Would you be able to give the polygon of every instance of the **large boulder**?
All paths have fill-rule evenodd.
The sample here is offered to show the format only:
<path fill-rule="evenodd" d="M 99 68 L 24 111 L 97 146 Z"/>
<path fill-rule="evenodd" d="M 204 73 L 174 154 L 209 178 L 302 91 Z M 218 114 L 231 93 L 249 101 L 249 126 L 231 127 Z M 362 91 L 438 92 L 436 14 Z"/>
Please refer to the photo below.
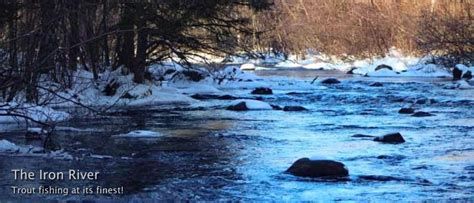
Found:
<path fill-rule="evenodd" d="M 308 110 L 304 107 L 300 106 L 285 106 L 283 109 L 283 111 L 306 111 Z"/>
<path fill-rule="evenodd" d="M 405 142 L 404 138 L 403 137 L 400 133 L 390 133 L 392 134 L 388 134 L 378 137 L 375 138 L 374 141 L 385 143 L 392 144 L 400 144 Z"/>
<path fill-rule="evenodd" d="M 458 69 L 460 68 L 454 67 L 452 71 L 453 79 L 454 80 L 461 80 L 462 74 L 463 73 L 462 70 Z"/>
<path fill-rule="evenodd" d="M 315 178 L 322 177 L 348 177 L 349 173 L 348 169 L 346 169 L 344 164 L 336 161 L 328 160 L 311 160 L 308 158 L 301 158 L 292 164 L 292 167 L 288 168 L 286 172 L 295 176 L 306 177 L 311 177 Z"/>
<path fill-rule="evenodd" d="M 264 87 L 260 87 L 258 88 L 257 88 L 250 93 L 252 94 L 265 95 L 269 95 L 273 94 L 272 89 Z"/>
<path fill-rule="evenodd" d="M 394 69 L 390 66 L 385 64 L 380 64 L 382 65 L 378 65 L 375 69 L 375 71 L 378 71 L 384 69 L 392 70 Z"/>
<path fill-rule="evenodd" d="M 258 110 L 272 110 L 273 108 L 271 105 L 265 102 L 260 101 L 256 100 L 250 100 L 246 99 L 244 100 L 237 100 L 233 101 L 231 105 L 227 107 L 227 110 L 238 111 Z"/>
<path fill-rule="evenodd" d="M 398 113 L 403 114 L 412 114 L 416 111 L 412 108 L 401 108 Z"/>
<path fill-rule="evenodd" d="M 320 82 L 323 84 L 337 84 L 341 82 L 337 79 L 335 78 L 328 78 Z"/>

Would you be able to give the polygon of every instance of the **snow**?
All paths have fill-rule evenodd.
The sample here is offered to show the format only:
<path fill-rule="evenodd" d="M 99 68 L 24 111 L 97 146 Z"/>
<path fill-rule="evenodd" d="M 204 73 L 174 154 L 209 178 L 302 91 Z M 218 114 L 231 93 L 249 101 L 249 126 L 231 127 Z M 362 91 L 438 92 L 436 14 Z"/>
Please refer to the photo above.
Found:
<path fill-rule="evenodd" d="M 158 132 L 151 131 L 145 130 L 135 130 L 130 132 L 126 134 L 113 135 L 115 136 L 113 137 L 126 138 L 155 138 L 160 137 L 163 135 Z"/>
<path fill-rule="evenodd" d="M 61 159 L 63 159 L 70 160 L 74 158 L 68 153 L 63 150 L 60 150 L 48 152 L 43 152 L 45 151 L 43 148 L 39 147 L 35 147 L 30 145 L 28 146 L 19 146 L 7 140 L 3 139 L 4 140 L 0 140 L 0 154 L 13 154 L 23 156 L 36 156 L 48 158 Z"/>
<path fill-rule="evenodd" d="M 230 105 L 236 105 L 242 102 L 244 102 L 246 106 L 249 110 L 271 110 L 273 109 L 271 105 L 265 102 L 256 100 L 244 99 L 238 99 L 240 100 L 236 100 L 232 101 Z"/>
<path fill-rule="evenodd" d="M 13 152 L 19 150 L 20 148 L 13 143 L 12 143 L 7 140 L 0 140 L 0 152 Z"/>
<path fill-rule="evenodd" d="M 13 102 L 7 103 L 5 107 L 0 108 L 0 123 L 12 123 L 17 122 L 23 120 L 22 116 L 28 117 L 36 121 L 43 122 L 58 122 L 66 120 L 71 117 L 69 113 L 52 109 L 52 108 L 44 106 L 36 106 L 28 104 L 19 104 Z M 14 114 L 18 116 L 6 116 L 6 114 Z M 1 115 L 4 114 L 4 116 Z"/>
<path fill-rule="evenodd" d="M 255 65 L 250 63 L 245 63 L 247 64 L 242 64 L 240 67 L 241 70 L 254 70 L 256 69 Z"/>

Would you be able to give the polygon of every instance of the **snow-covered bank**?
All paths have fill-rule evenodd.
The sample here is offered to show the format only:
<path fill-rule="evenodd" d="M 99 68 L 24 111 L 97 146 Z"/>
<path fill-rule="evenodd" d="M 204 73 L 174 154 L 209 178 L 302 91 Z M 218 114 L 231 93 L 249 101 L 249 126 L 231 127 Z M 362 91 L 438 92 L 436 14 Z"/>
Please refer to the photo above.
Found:
<path fill-rule="evenodd" d="M 68 153 L 62 150 L 47 152 L 42 148 L 29 145 L 30 146 L 20 146 L 13 143 L 7 140 L 3 139 L 4 140 L 0 140 L 0 155 L 3 154 L 13 155 L 20 156 L 32 156 L 50 158 L 59 159 L 63 159 L 70 160 L 74 158 Z"/>
<path fill-rule="evenodd" d="M 28 104 L 20 104 L 12 102 L 10 103 L 6 103 L 0 104 L 0 123 L 12 123 L 22 121 L 26 119 L 44 123 L 57 122 L 63 121 L 68 119 L 72 116 L 70 114 L 62 111 L 55 110 L 49 107 L 45 106 L 40 106 Z"/>
<path fill-rule="evenodd" d="M 342 60 L 336 57 L 322 54 L 309 52 L 304 57 L 300 57 L 293 55 L 289 55 L 286 59 L 281 55 L 269 54 L 265 55 L 260 59 L 251 59 L 243 57 L 239 58 L 235 57 L 233 62 L 244 63 L 242 70 L 249 70 L 249 67 L 270 66 L 277 68 L 297 68 L 321 70 L 337 70 L 354 74 L 372 77 L 453 77 L 449 69 L 452 68 L 430 63 L 430 56 L 420 57 L 406 56 L 393 48 L 385 57 L 378 57 L 360 60 L 350 59 Z M 469 67 L 460 64 L 457 67 L 464 72 L 470 71 L 474 72 L 474 67 Z"/>

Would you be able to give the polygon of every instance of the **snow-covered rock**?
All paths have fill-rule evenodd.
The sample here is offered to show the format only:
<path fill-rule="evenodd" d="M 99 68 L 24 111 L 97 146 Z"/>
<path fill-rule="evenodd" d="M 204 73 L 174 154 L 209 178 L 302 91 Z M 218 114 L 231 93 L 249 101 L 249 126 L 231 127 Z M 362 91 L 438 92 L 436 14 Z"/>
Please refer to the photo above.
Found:
<path fill-rule="evenodd" d="M 256 69 L 255 65 L 250 63 L 245 63 L 247 64 L 242 64 L 240 67 L 241 70 L 254 70 Z"/>
<path fill-rule="evenodd" d="M 64 159 L 69 160 L 73 159 L 72 155 L 71 155 L 63 150 L 52 151 L 50 152 L 45 152 L 44 148 L 39 147 L 35 147 L 30 145 L 28 146 L 19 146 L 7 140 L 3 139 L 4 140 L 0 140 L 0 153 L 9 154 L 13 154 L 23 156 L 33 156 L 49 158 L 60 159 Z"/>
<path fill-rule="evenodd" d="M 145 130 L 135 130 L 125 134 L 114 135 L 113 137 L 126 138 L 155 138 L 162 137 L 162 134 L 158 132 Z"/>
<path fill-rule="evenodd" d="M 240 99 L 242 100 L 236 100 L 232 102 L 231 103 L 227 109 L 230 110 L 238 111 L 253 110 L 271 110 L 273 109 L 271 105 L 267 103 L 262 101 L 245 99 Z"/>

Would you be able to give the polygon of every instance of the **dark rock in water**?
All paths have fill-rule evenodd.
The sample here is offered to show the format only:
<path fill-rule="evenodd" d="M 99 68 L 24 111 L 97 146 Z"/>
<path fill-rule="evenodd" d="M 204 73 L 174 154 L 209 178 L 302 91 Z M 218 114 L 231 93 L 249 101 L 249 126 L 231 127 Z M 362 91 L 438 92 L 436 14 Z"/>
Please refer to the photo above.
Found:
<path fill-rule="evenodd" d="M 238 111 L 245 111 L 249 110 L 248 107 L 247 107 L 245 102 L 241 102 L 235 105 L 232 105 L 228 107 L 227 106 L 227 110 Z"/>
<path fill-rule="evenodd" d="M 426 99 L 418 99 L 418 101 L 417 99 L 415 103 L 418 104 L 425 104 L 429 101 Z"/>
<path fill-rule="evenodd" d="M 274 111 L 275 110 L 283 110 L 283 108 L 277 105 L 271 105 Z"/>
<path fill-rule="evenodd" d="M 361 134 L 354 134 L 356 135 L 352 135 L 351 137 L 358 138 L 372 138 L 376 136 Z"/>
<path fill-rule="evenodd" d="M 191 96 L 192 98 L 200 100 L 210 100 L 214 99 L 219 100 L 234 100 L 239 98 L 229 95 L 221 95 L 203 94 L 195 94 Z"/>
<path fill-rule="evenodd" d="M 254 98 L 256 100 L 263 101 L 265 99 L 263 97 L 259 96 Z"/>
<path fill-rule="evenodd" d="M 377 137 L 373 140 L 375 141 L 385 143 L 394 144 L 398 144 L 406 142 L 400 133 L 391 133 L 393 134 L 388 134 L 383 136 Z"/>
<path fill-rule="evenodd" d="M 340 83 L 340 81 L 334 78 L 328 78 L 320 82 L 323 84 L 336 84 Z"/>
<path fill-rule="evenodd" d="M 462 77 L 463 79 L 468 80 L 472 79 L 473 75 L 472 77 L 472 72 L 470 71 L 465 71 L 467 72 L 463 74 Z"/>
<path fill-rule="evenodd" d="M 216 99 L 223 100 L 234 100 L 239 98 L 229 95 L 222 95 L 220 96 Z"/>
<path fill-rule="evenodd" d="M 250 93 L 253 94 L 266 95 L 270 95 L 273 94 L 272 90 L 270 88 L 260 87 L 261 88 L 257 88 Z"/>
<path fill-rule="evenodd" d="M 379 82 L 376 82 L 369 85 L 372 87 L 383 87 L 383 84 Z"/>
<path fill-rule="evenodd" d="M 382 64 L 378 66 L 375 68 L 375 72 L 376 71 L 384 69 L 393 70 L 393 68 L 392 67 L 385 64 Z"/>
<path fill-rule="evenodd" d="M 358 69 L 356 68 L 358 67 L 351 67 L 351 69 L 345 74 L 354 74 L 354 70 Z"/>
<path fill-rule="evenodd" d="M 367 181 L 385 181 L 411 181 L 408 179 L 395 177 L 389 176 L 371 175 L 366 175 L 362 176 L 359 176 L 359 179 Z"/>
<path fill-rule="evenodd" d="M 302 158 L 292 164 L 292 166 L 285 171 L 295 176 L 306 177 L 346 177 L 349 175 L 349 171 L 346 169 L 344 164 L 336 161 L 328 160 L 311 160 L 308 158 Z"/>
<path fill-rule="evenodd" d="M 427 117 L 434 116 L 436 115 L 426 112 L 420 111 L 415 113 L 411 116 L 416 117 Z"/>
<path fill-rule="evenodd" d="M 454 80 L 461 80 L 462 74 L 462 70 L 461 70 L 456 67 L 454 67 L 452 71 L 453 79 Z"/>
<path fill-rule="evenodd" d="M 205 77 L 206 76 L 202 73 L 197 71 L 189 70 L 184 70 L 186 71 L 182 71 L 182 74 L 188 78 L 186 79 L 192 80 L 190 81 L 198 82 L 204 79 Z"/>
<path fill-rule="evenodd" d="M 406 156 L 400 155 L 381 155 L 377 156 L 377 159 L 390 160 L 401 160 L 406 158 Z"/>
<path fill-rule="evenodd" d="M 301 106 L 285 106 L 283 109 L 283 111 L 307 111 L 307 109 Z"/>
<path fill-rule="evenodd" d="M 112 79 L 105 87 L 103 91 L 104 92 L 106 96 L 112 96 L 116 94 L 116 92 L 120 85 L 119 84 L 115 79 Z"/>
<path fill-rule="evenodd" d="M 416 111 L 412 108 L 401 108 L 398 113 L 403 114 L 412 114 Z"/>
<path fill-rule="evenodd" d="M 310 92 L 290 92 L 285 94 L 289 95 L 308 95 L 313 93 Z"/>

